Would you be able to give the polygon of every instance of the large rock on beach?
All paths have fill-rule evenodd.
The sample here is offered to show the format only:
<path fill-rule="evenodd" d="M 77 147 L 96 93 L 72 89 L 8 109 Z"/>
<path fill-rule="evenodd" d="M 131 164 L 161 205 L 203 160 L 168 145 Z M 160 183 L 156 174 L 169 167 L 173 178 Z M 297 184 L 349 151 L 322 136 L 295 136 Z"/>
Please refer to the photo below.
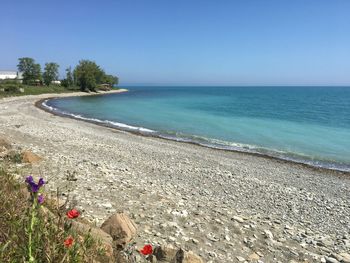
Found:
<path fill-rule="evenodd" d="M 0 152 L 6 151 L 10 149 L 11 149 L 11 144 L 6 140 L 2 138 L 0 138 Z"/>
<path fill-rule="evenodd" d="M 120 248 L 124 247 L 127 243 L 131 241 L 136 234 L 137 230 L 137 228 L 134 222 L 124 213 L 116 213 L 112 215 L 101 225 L 101 229 L 112 237 L 115 245 Z"/>
<path fill-rule="evenodd" d="M 34 153 L 33 153 L 30 151 L 24 151 L 22 154 L 22 161 L 28 163 L 32 164 L 40 162 L 43 158 Z"/>
<path fill-rule="evenodd" d="M 181 249 L 176 248 L 171 245 L 162 245 L 164 246 L 156 247 L 154 250 L 153 254 L 157 259 L 158 262 L 171 263 L 203 263 L 203 260 L 197 255 L 191 251 L 187 252 Z"/>
<path fill-rule="evenodd" d="M 12 148 L 10 143 L 6 140 L 2 138 L 0 138 L 0 157 L 5 157 L 11 148 Z"/>

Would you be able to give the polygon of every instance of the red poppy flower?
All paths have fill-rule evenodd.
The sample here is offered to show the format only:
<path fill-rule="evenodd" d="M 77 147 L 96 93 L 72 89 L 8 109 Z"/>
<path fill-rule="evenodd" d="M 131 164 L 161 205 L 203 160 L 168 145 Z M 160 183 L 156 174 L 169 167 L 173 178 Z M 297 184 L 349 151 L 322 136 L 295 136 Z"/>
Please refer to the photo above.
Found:
<path fill-rule="evenodd" d="M 144 248 L 140 250 L 140 253 L 144 255 L 149 255 L 153 253 L 153 250 L 152 245 L 146 245 L 143 247 Z"/>
<path fill-rule="evenodd" d="M 75 240 L 71 237 L 68 237 L 64 242 L 64 246 L 68 248 L 71 247 L 74 241 Z"/>
<path fill-rule="evenodd" d="M 81 214 L 75 209 L 71 209 L 73 210 L 68 211 L 66 215 L 67 215 L 68 218 L 72 219 L 76 218 Z"/>

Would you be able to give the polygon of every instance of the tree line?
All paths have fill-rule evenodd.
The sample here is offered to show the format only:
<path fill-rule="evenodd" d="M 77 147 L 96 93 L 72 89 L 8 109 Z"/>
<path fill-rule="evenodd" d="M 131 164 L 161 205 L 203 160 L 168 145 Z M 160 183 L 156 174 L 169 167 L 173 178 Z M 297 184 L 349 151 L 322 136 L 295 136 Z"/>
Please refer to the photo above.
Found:
<path fill-rule="evenodd" d="M 71 67 L 69 67 L 65 70 L 66 74 L 65 78 L 61 80 L 61 85 L 67 88 L 77 86 L 83 91 L 94 91 L 103 84 L 106 84 L 111 87 L 114 85 L 118 84 L 118 77 L 112 75 L 106 74 L 102 68 L 93 61 L 87 60 L 80 60 L 78 64 L 73 71 Z M 43 83 L 48 86 L 59 79 L 59 65 L 53 62 L 45 63 L 44 72 L 42 73 L 40 64 L 36 63 L 33 58 L 25 57 L 19 59 L 19 64 L 17 65 L 18 71 L 22 72 L 23 79 L 23 83 L 29 85 L 35 85 Z"/>

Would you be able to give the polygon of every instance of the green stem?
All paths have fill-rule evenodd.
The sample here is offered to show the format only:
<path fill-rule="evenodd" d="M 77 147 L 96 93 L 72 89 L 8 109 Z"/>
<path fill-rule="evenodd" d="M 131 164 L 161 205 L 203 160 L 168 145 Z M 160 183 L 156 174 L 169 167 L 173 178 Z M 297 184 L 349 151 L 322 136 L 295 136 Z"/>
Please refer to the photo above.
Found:
<path fill-rule="evenodd" d="M 35 262 L 35 259 L 32 254 L 32 236 L 34 229 L 35 223 L 36 205 L 37 200 L 37 196 L 38 195 L 34 194 L 33 202 L 31 210 L 31 219 L 29 231 L 29 240 L 28 249 L 29 261 L 30 263 Z"/>

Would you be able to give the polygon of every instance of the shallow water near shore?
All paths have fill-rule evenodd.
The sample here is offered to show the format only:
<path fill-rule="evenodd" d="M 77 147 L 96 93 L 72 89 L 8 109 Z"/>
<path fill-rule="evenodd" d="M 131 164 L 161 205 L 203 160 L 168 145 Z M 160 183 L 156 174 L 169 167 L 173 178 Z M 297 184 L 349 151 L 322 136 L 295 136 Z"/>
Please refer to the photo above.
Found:
<path fill-rule="evenodd" d="M 257 153 L 316 166 L 346 171 L 350 171 L 350 87 L 153 87 L 146 87 L 128 87 L 129 92 L 97 96 L 58 98 L 46 101 L 44 104 L 52 110 L 81 119 L 91 120 L 114 127 L 186 142 L 192 142 L 211 147 Z"/>

